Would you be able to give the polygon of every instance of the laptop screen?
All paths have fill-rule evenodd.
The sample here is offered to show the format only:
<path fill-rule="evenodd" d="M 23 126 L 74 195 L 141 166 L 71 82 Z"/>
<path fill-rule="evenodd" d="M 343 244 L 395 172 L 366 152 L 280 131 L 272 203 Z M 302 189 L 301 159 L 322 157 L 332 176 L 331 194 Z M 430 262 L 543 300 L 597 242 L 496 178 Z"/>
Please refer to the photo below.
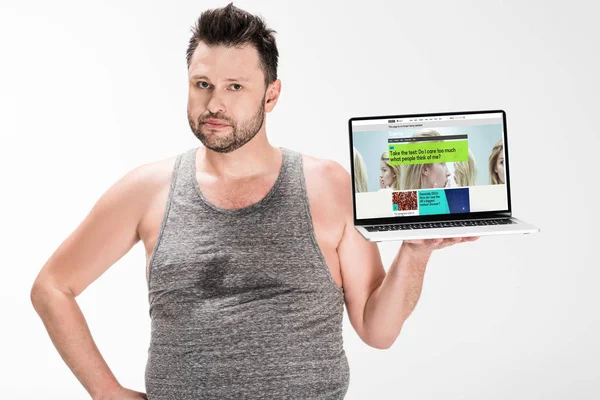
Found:
<path fill-rule="evenodd" d="M 508 171 L 505 167 L 504 124 L 505 119 L 502 111 L 461 113 L 453 113 L 350 119 L 356 220 L 396 217 L 471 213 L 509 210 Z"/>

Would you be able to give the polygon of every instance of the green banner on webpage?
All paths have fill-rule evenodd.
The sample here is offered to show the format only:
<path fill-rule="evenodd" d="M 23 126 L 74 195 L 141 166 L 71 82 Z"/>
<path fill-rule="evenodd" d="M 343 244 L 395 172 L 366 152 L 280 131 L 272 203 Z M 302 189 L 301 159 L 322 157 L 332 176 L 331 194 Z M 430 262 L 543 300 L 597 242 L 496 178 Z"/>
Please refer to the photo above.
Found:
<path fill-rule="evenodd" d="M 452 141 L 424 141 L 408 143 L 388 143 L 389 163 L 391 165 L 420 164 L 450 162 L 462 162 L 468 160 L 468 140 L 456 140 Z"/>

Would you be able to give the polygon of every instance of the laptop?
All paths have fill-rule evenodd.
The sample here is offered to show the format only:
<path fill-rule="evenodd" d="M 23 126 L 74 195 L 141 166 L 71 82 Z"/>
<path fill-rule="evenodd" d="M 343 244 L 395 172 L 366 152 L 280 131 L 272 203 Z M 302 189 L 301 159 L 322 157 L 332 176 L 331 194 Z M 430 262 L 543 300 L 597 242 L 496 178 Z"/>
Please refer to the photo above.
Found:
<path fill-rule="evenodd" d="M 365 239 L 375 242 L 434 238 L 536 233 L 540 229 L 512 216 L 506 114 L 504 110 L 479 110 L 473 111 L 399 115 L 355 117 L 349 119 L 354 226 Z"/>

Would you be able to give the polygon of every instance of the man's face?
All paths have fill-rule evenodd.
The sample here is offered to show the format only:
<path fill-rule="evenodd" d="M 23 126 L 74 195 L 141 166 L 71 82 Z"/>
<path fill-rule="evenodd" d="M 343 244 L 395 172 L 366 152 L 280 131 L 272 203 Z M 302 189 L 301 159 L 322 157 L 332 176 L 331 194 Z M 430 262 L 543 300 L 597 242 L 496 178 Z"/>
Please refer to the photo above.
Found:
<path fill-rule="evenodd" d="M 220 46 L 209 47 L 205 43 L 200 42 L 192 57 L 188 73 L 189 81 L 189 90 L 187 114 L 190 127 L 197 138 L 209 149 L 223 153 L 231 152 L 241 147 L 253 138 L 263 127 L 265 116 L 265 100 L 267 95 L 263 72 L 259 65 L 259 54 L 251 44 L 240 48 Z M 268 106 L 267 113 L 273 108 L 274 102 Z"/>

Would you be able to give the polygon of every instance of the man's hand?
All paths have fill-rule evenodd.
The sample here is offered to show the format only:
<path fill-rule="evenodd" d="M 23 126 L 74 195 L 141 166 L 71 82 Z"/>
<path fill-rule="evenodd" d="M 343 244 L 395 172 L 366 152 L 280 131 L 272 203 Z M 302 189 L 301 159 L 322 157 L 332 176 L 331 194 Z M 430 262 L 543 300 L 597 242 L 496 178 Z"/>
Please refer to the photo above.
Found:
<path fill-rule="evenodd" d="M 120 387 L 114 391 L 98 397 L 98 400 L 132 400 L 147 399 L 147 395 L 145 393 L 141 392 L 134 391 L 130 389 L 127 389 L 123 387 Z"/>
<path fill-rule="evenodd" d="M 477 236 L 470 237 L 446 238 L 429 239 L 413 240 L 407 240 L 402 243 L 414 252 L 428 254 L 435 250 L 441 249 L 458 243 L 476 241 L 479 237 Z"/>

